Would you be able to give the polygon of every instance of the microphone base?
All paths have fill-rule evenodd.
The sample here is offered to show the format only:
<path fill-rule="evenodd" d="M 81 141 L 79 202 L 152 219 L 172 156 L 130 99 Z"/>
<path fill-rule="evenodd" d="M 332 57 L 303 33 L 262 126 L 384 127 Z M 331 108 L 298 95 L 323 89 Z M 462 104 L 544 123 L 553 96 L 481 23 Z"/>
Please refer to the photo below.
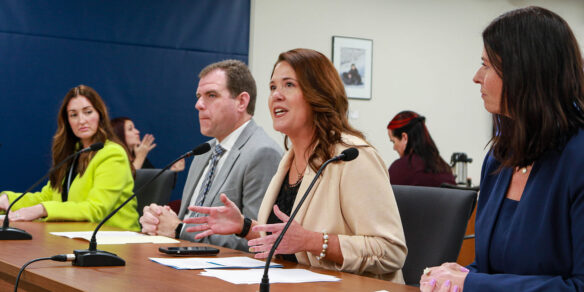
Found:
<path fill-rule="evenodd" d="M 262 292 L 269 292 L 270 290 L 270 285 L 269 280 L 266 275 L 264 275 L 261 282 L 260 281 L 260 286 L 259 291 Z"/>
<path fill-rule="evenodd" d="M 23 230 L 16 228 L 9 227 L 5 228 L 0 228 L 0 240 L 31 240 L 32 238 L 31 234 Z"/>
<path fill-rule="evenodd" d="M 110 266 L 125 266 L 125 262 L 123 259 L 112 253 L 100 250 L 88 250 L 74 250 L 75 260 L 71 263 L 75 266 L 87 267 Z"/>

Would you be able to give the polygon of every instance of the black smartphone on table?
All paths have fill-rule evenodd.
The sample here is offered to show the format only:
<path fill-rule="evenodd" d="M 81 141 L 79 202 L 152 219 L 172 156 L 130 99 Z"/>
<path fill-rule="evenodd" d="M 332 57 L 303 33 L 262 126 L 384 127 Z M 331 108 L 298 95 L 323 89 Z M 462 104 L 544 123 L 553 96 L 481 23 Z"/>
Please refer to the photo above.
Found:
<path fill-rule="evenodd" d="M 219 249 L 211 247 L 209 247 L 203 246 L 205 247 L 197 246 L 189 246 L 187 247 L 161 247 L 160 246 L 159 251 L 166 254 L 175 255 L 215 255 L 219 253 Z"/>

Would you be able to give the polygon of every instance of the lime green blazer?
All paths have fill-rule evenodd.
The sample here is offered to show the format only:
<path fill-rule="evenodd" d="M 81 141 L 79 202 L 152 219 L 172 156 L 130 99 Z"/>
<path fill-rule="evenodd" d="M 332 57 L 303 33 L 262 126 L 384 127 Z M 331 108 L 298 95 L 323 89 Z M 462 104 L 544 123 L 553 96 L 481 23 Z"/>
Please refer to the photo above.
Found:
<path fill-rule="evenodd" d="M 99 222 L 133 194 L 134 182 L 128 157 L 123 147 L 116 143 L 108 140 L 102 149 L 98 151 L 89 163 L 83 176 L 77 175 L 71 184 L 67 202 L 62 202 L 61 193 L 51 187 L 49 181 L 40 192 L 27 194 L 13 206 L 14 210 L 39 204 L 44 206 L 48 215 L 42 220 L 51 221 L 80 221 Z M 128 230 L 139 231 L 140 227 L 138 222 L 137 201 L 135 197 L 128 203 L 122 209 L 106 222 L 106 224 Z M 6 191 L 10 202 L 17 198 L 21 193 Z"/>

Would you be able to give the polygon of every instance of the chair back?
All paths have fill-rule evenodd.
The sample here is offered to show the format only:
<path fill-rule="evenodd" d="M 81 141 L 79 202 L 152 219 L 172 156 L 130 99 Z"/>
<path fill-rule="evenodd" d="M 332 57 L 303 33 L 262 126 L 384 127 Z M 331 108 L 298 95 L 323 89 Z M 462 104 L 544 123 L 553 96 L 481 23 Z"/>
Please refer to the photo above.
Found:
<path fill-rule="evenodd" d="M 408 252 L 402 271 L 407 285 L 418 285 L 424 268 L 440 265 L 445 262 L 455 262 L 461 248 L 468 221 L 476 204 L 477 192 L 473 190 L 465 190 L 415 186 L 394 185 L 392 186 L 403 226 Z"/>
<path fill-rule="evenodd" d="M 172 191 L 175 185 L 176 177 L 176 172 L 169 170 L 165 170 L 164 172 L 144 189 L 137 194 L 137 202 L 138 200 L 137 210 L 140 216 L 142 216 L 144 206 L 154 203 L 161 205 L 166 205 L 170 200 Z M 155 176 L 161 169 L 138 169 L 136 172 L 136 176 L 134 186 L 134 192 L 138 191 L 138 190 Z"/>

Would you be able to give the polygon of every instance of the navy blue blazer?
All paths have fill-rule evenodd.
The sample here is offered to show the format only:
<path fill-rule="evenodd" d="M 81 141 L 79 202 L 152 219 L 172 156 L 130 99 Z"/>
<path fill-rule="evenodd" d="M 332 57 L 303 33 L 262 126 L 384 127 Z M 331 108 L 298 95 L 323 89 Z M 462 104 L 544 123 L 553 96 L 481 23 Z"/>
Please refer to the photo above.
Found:
<path fill-rule="evenodd" d="M 475 228 L 476 238 L 476 253 L 475 262 L 468 267 L 472 271 L 467 275 L 464 285 L 464 291 L 584 291 L 584 129 L 570 139 L 562 151 L 551 151 L 534 163 L 523 193 L 510 223 L 504 246 L 497 246 L 506 255 L 501 259 L 497 259 L 497 266 L 505 267 L 503 273 L 494 274 L 489 263 L 489 250 L 495 224 L 512 175 L 512 169 L 506 167 L 500 172 L 495 172 L 500 164 L 489 154 L 485 159 L 482 170 L 480 191 Z"/>

